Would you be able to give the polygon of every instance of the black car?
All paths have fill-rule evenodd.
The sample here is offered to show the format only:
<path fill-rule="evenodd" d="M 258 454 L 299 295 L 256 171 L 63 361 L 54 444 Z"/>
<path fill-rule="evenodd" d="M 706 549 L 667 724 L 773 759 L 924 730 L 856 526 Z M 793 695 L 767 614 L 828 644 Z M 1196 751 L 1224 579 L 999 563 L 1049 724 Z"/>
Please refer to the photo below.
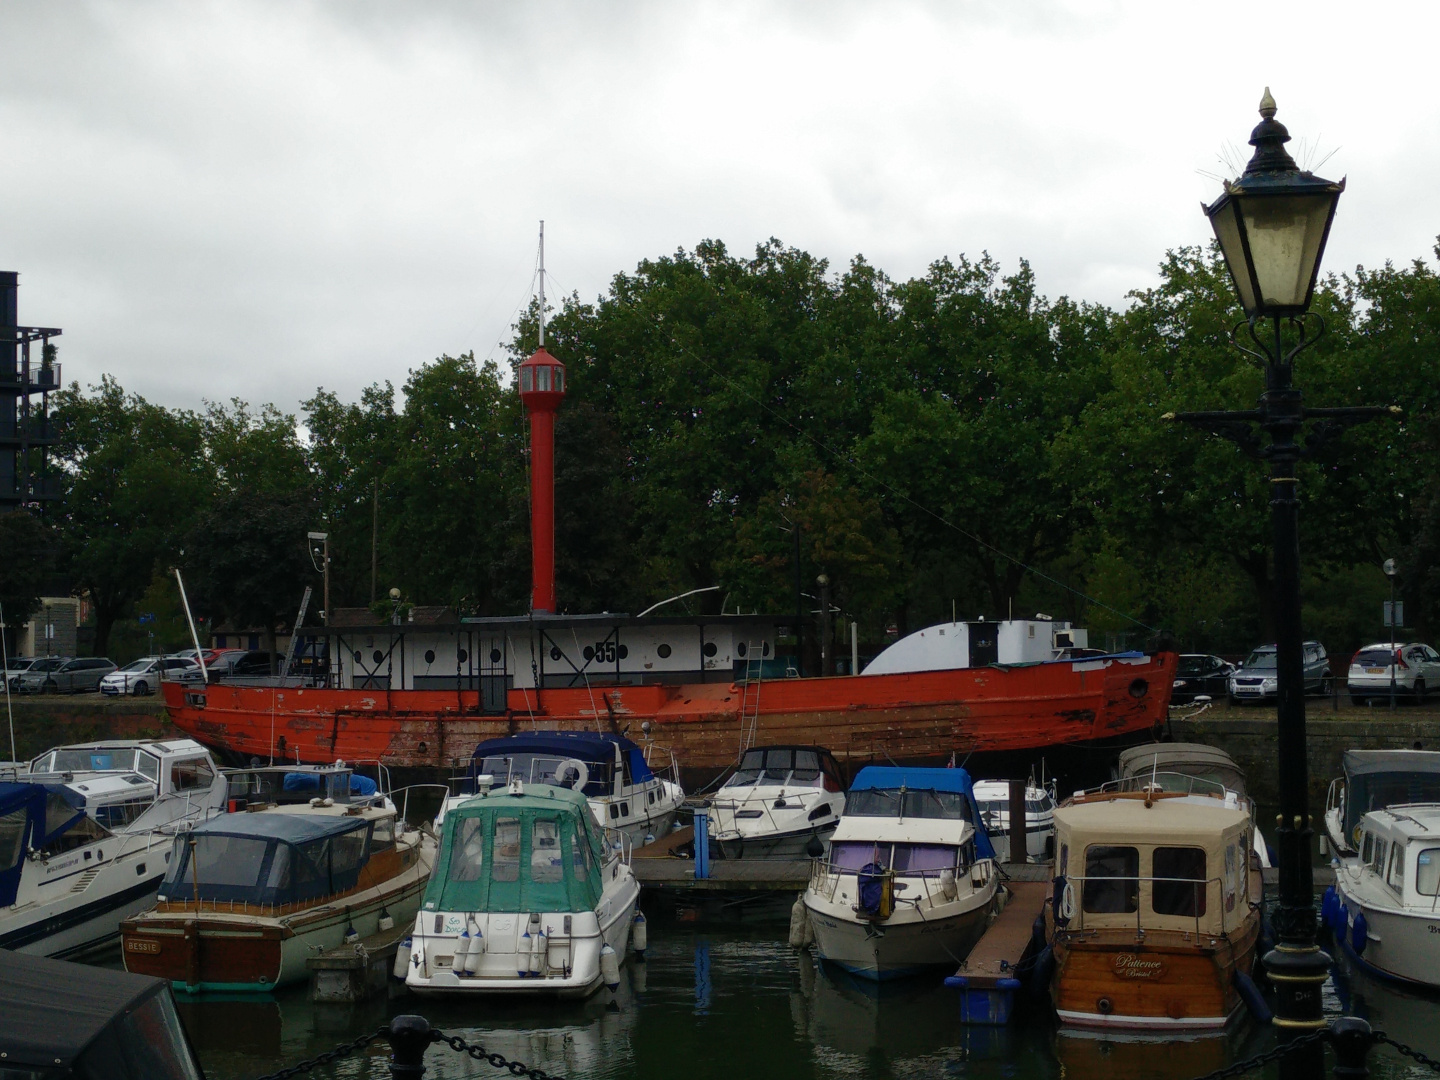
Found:
<path fill-rule="evenodd" d="M 1174 704 L 1192 703 L 1197 696 L 1206 695 L 1217 701 L 1229 692 L 1228 679 L 1237 667 L 1218 656 L 1207 654 L 1180 654 L 1170 702 Z"/>
<path fill-rule="evenodd" d="M 1278 682 L 1276 645 L 1270 644 L 1256 648 L 1230 677 L 1228 693 L 1230 702 L 1273 700 L 1277 695 Z M 1310 641 L 1303 644 L 1304 693 L 1328 695 L 1332 692 L 1333 682 L 1329 668 L 1329 661 L 1324 647 L 1320 642 Z"/>
<path fill-rule="evenodd" d="M 284 664 L 284 657 L 264 651 L 250 651 L 235 661 L 226 675 L 240 677 L 266 676 L 280 673 Z"/>

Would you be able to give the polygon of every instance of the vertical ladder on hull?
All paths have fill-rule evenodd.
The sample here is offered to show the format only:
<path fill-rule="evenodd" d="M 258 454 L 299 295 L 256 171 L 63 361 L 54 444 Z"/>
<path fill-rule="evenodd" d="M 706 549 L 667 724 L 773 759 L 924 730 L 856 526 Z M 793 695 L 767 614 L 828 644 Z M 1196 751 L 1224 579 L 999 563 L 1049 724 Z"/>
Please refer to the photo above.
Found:
<path fill-rule="evenodd" d="M 746 642 L 745 669 L 740 714 L 740 739 L 739 756 L 743 757 L 744 753 L 754 745 L 758 723 L 758 715 L 761 684 L 763 680 L 763 661 L 764 643 Z"/>

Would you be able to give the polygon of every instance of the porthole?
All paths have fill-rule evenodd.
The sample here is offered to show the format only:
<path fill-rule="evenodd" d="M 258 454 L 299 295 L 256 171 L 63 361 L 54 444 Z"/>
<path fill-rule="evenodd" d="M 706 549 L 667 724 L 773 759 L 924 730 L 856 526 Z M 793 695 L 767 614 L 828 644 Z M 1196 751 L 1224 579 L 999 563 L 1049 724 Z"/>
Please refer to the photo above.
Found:
<path fill-rule="evenodd" d="M 433 649 L 431 650 L 427 650 L 424 655 L 425 662 L 428 664 L 433 664 L 435 660 L 435 653 Z"/>
<path fill-rule="evenodd" d="M 552 646 L 549 653 L 551 661 L 559 661 L 562 657 L 562 653 L 558 646 Z"/>
<path fill-rule="evenodd" d="M 489 655 L 490 663 L 493 664 L 497 664 L 501 662 L 502 656 L 500 650 L 492 648 Z"/>
<path fill-rule="evenodd" d="M 592 646 L 586 646 L 583 650 L 582 656 L 587 663 L 593 660 L 596 652 Z"/>
<path fill-rule="evenodd" d="M 708 658 L 715 656 L 718 650 L 716 644 L 713 642 L 706 642 L 702 650 L 704 656 Z"/>
<path fill-rule="evenodd" d="M 377 649 L 372 654 L 374 663 L 378 664 L 382 662 L 384 658 L 384 653 Z"/>
<path fill-rule="evenodd" d="M 469 658 L 468 650 L 461 648 L 457 650 L 457 659 L 459 663 L 463 664 L 467 662 Z"/>
<path fill-rule="evenodd" d="M 417 745 L 417 752 L 421 754 L 425 754 L 428 748 L 426 742 L 422 741 Z"/>
<path fill-rule="evenodd" d="M 661 643 L 657 648 L 657 655 L 661 658 L 668 658 L 671 656 L 672 652 L 671 646 L 667 643 Z"/>
<path fill-rule="evenodd" d="M 770 646 L 768 642 L 762 642 L 762 657 L 769 656 L 771 651 Z"/>
<path fill-rule="evenodd" d="M 354 662 L 357 664 L 363 664 L 363 658 L 361 652 L 357 649 L 354 654 Z"/>
<path fill-rule="evenodd" d="M 623 660 L 628 657 L 628 647 L 623 644 L 619 644 L 617 651 L 617 655 L 619 659 Z"/>
<path fill-rule="evenodd" d="M 744 658 L 747 654 L 748 648 L 746 642 L 741 642 L 736 645 L 736 652 L 739 657 Z"/>
<path fill-rule="evenodd" d="M 1129 690 L 1129 694 L 1134 698 L 1139 699 L 1145 697 L 1148 691 L 1148 683 L 1145 679 L 1137 678 L 1130 683 Z"/>

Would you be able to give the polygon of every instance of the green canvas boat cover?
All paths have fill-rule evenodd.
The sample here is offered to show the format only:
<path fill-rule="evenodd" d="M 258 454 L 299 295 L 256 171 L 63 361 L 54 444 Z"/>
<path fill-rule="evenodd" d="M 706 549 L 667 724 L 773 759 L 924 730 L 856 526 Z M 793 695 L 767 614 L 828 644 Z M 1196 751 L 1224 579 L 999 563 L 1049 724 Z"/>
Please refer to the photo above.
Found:
<path fill-rule="evenodd" d="M 477 796 L 447 813 L 443 825 L 439 857 L 424 897 L 424 910 L 506 913 L 593 911 L 602 894 L 601 869 L 604 852 L 603 836 L 583 794 L 564 788 L 533 784 L 521 796 L 498 790 Z"/>

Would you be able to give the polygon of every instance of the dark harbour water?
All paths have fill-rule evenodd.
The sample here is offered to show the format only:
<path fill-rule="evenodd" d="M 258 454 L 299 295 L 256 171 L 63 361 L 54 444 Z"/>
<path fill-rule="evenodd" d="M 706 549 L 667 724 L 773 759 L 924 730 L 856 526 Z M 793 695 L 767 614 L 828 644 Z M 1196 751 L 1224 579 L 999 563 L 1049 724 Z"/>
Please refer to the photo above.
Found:
<path fill-rule="evenodd" d="M 767 918 L 719 925 L 652 917 L 648 959 L 622 968 L 622 988 L 614 997 L 604 990 L 581 1004 L 508 1004 L 422 999 L 403 995 L 355 1007 L 312 1005 L 303 984 L 266 999 L 179 999 L 179 1008 L 211 1080 L 252 1077 L 289 1065 L 377 1027 L 392 1015 L 417 1011 L 441 1029 L 571 1080 L 618 1078 L 709 1080 L 875 1080 L 964 1077 L 1016 1080 L 1124 1080 L 1151 1077 L 1191 1078 L 1273 1047 L 1273 1031 L 1243 1019 L 1221 1035 L 1166 1042 L 1062 1033 L 1048 1020 L 1034 1018 L 1002 1030 L 958 1025 L 955 995 L 935 979 L 876 988 L 824 967 L 785 945 L 786 923 L 776 910 Z M 1440 997 L 1419 997 L 1349 970 L 1343 961 L 1327 991 L 1327 1013 L 1353 1011 L 1407 1044 L 1440 1057 Z M 427 1077 L 445 1078 L 508 1075 L 442 1048 L 430 1049 Z M 312 1076 L 388 1078 L 383 1042 L 369 1055 L 342 1060 Z M 1385 1048 L 1371 1055 L 1371 1075 L 1383 1080 L 1435 1075 Z"/>

